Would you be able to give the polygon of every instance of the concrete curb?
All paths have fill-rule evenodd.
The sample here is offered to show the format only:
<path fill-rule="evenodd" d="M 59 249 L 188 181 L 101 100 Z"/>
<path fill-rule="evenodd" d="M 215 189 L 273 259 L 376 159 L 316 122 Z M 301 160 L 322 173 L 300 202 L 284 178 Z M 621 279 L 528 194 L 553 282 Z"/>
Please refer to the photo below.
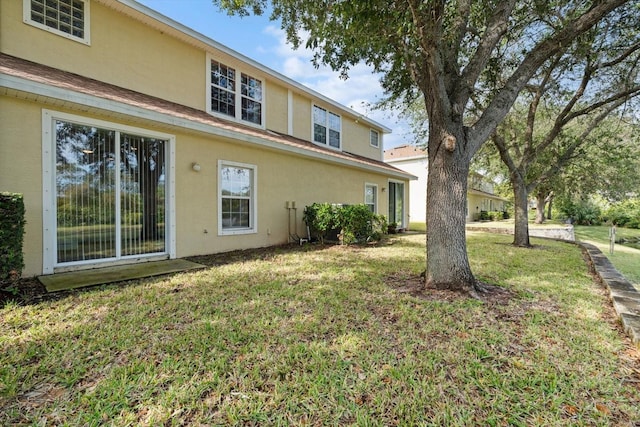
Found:
<path fill-rule="evenodd" d="M 640 292 L 620 273 L 615 268 L 606 256 L 595 246 L 591 244 L 583 242 L 574 242 L 584 248 L 591 262 L 596 273 L 601 280 L 603 284 L 607 286 L 613 306 L 620 319 L 625 332 L 629 335 L 633 343 L 640 348 Z"/>

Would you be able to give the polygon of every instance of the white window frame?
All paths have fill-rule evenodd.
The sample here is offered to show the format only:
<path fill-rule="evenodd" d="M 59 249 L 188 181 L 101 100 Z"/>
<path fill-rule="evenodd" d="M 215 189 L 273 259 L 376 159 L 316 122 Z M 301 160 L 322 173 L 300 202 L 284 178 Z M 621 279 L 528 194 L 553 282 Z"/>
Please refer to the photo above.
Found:
<path fill-rule="evenodd" d="M 206 108 L 208 113 L 214 116 L 234 121 L 262 129 L 266 128 L 265 122 L 266 118 L 266 83 L 264 79 L 253 73 L 246 72 L 230 64 L 230 62 L 219 59 L 208 53 L 206 56 Z M 235 105 L 235 117 L 213 110 L 211 100 L 211 89 L 212 85 L 211 74 L 211 62 L 214 61 L 234 71 L 235 75 L 234 95 Z M 260 101 L 261 106 L 260 123 L 256 123 L 242 119 L 242 101 L 244 97 L 256 102 L 256 100 L 248 96 L 242 95 L 242 77 L 243 75 L 260 82 L 261 88 L 261 97 Z"/>
<path fill-rule="evenodd" d="M 311 115 L 311 138 L 312 142 L 318 145 L 326 146 L 328 148 L 341 151 L 342 149 L 342 117 L 338 114 L 333 112 L 326 108 L 316 104 L 312 104 Z M 316 141 L 315 136 L 315 110 L 316 108 L 320 109 L 326 112 L 326 119 L 324 124 L 318 123 L 326 128 L 326 136 L 324 142 Z M 338 147 L 330 146 L 330 130 L 333 128 L 330 128 L 330 115 L 337 117 L 339 121 L 339 129 L 337 129 L 339 136 Z"/>
<path fill-rule="evenodd" d="M 218 236 L 232 235 L 255 234 L 258 232 L 257 185 L 258 169 L 257 165 L 236 162 L 223 160 L 218 160 L 217 187 L 217 200 L 218 212 L 217 216 L 218 222 Z M 249 197 L 249 227 L 245 228 L 224 228 L 222 218 L 222 171 L 224 167 L 236 167 L 251 170 L 251 193 Z"/>
<path fill-rule="evenodd" d="M 405 216 L 407 211 L 407 194 L 408 186 L 405 182 L 397 180 L 388 180 L 388 194 L 391 194 L 391 184 L 395 185 L 399 184 L 403 184 L 402 201 L 402 205 L 401 220 L 399 223 L 396 221 L 398 228 L 405 228 L 406 224 L 406 220 Z M 388 218 L 389 222 L 391 222 L 391 218 Z"/>
<path fill-rule="evenodd" d="M 380 146 L 380 132 L 374 129 L 370 129 L 370 146 L 377 148 L 381 147 Z M 373 135 L 377 136 L 376 137 L 376 142 L 374 145 L 373 140 Z"/>
<path fill-rule="evenodd" d="M 378 213 L 378 186 L 377 184 L 369 183 L 365 183 L 364 190 L 364 203 L 365 205 L 370 206 L 370 205 L 367 201 L 367 189 L 372 187 L 373 191 L 374 198 L 373 205 L 373 213 L 376 214 Z"/>
<path fill-rule="evenodd" d="M 32 19 L 32 4 L 31 0 L 23 0 L 23 22 L 27 24 L 52 33 L 65 38 L 87 45 L 91 45 L 90 36 L 90 0 L 71 0 L 83 3 L 84 17 L 83 16 L 84 25 L 83 32 L 84 36 L 82 38 L 49 26 L 43 23 L 40 23 Z"/>
<path fill-rule="evenodd" d="M 125 257 L 115 261 L 107 261 L 93 260 L 89 262 L 79 262 L 76 268 L 83 267 L 114 265 L 125 263 L 141 262 L 156 259 L 176 258 L 176 219 L 175 186 L 176 181 L 175 160 L 175 135 L 157 132 L 146 129 L 50 110 L 42 109 L 42 130 L 43 210 L 43 274 L 52 274 L 57 267 L 58 272 L 65 270 L 58 267 L 56 256 L 57 223 L 56 200 L 56 139 L 55 122 L 59 120 L 84 125 L 97 127 L 123 133 L 130 133 L 142 136 L 166 140 L 168 145 L 165 171 L 167 187 L 165 228 L 166 242 L 165 254 L 161 255 L 154 254 Z"/>

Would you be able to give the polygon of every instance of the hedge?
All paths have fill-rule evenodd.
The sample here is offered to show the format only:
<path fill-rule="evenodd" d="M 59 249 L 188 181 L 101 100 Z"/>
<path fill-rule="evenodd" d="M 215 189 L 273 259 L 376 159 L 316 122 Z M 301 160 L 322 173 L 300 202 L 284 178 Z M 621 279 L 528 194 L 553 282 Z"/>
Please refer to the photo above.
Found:
<path fill-rule="evenodd" d="M 312 238 L 321 242 L 338 240 L 343 244 L 380 240 L 387 229 L 387 221 L 385 216 L 372 213 L 368 206 L 363 204 L 349 205 L 344 205 L 324 203 L 314 203 L 304 208 L 304 221 L 309 227 Z"/>
<path fill-rule="evenodd" d="M 15 193 L 1 192 L 0 195 L 0 287 L 14 282 L 20 278 L 24 265 L 23 250 L 22 252 L 25 221 L 25 210 L 23 196 Z"/>

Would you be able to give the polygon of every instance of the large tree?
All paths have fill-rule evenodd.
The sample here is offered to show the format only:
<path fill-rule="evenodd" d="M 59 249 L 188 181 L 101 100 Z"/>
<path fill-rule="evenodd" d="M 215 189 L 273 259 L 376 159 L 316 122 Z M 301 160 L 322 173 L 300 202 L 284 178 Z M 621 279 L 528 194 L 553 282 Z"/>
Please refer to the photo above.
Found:
<path fill-rule="evenodd" d="M 613 13 L 597 24 L 573 43 L 566 51 L 558 53 L 540 69 L 521 94 L 517 106 L 498 127 L 492 138 L 502 160 L 507 167 L 514 194 L 515 216 L 514 245 L 529 246 L 528 221 L 528 206 L 530 193 L 536 188 L 537 210 L 536 222 L 544 221 L 544 203 L 551 200 L 553 183 L 559 172 L 583 153 L 585 146 L 596 144 L 601 146 L 614 139 L 612 134 L 608 139 L 597 131 L 603 121 L 614 114 L 623 115 L 625 104 L 640 94 L 640 40 L 637 33 L 640 23 L 638 14 Z M 626 37 L 618 37 L 619 31 L 629 25 Z"/>
<path fill-rule="evenodd" d="M 424 99 L 429 125 L 428 154 L 429 159 L 427 199 L 427 282 L 439 288 L 455 289 L 475 295 L 482 287 L 471 271 L 466 251 L 465 228 L 467 177 L 472 157 L 494 132 L 526 84 L 548 60 L 564 50 L 606 16 L 627 4 L 628 0 L 590 1 L 519 1 L 515 0 L 483 1 L 364 0 L 360 1 L 308 0 L 212 0 L 224 9 L 237 14 L 262 13 L 270 6 L 272 19 L 280 21 L 289 41 L 296 47 L 304 43 L 315 52 L 315 63 L 328 65 L 346 75 L 353 65 L 364 62 L 382 75 L 381 82 L 390 97 L 410 102 L 419 95 Z M 520 53 L 517 57 L 511 54 L 516 50 Z"/>

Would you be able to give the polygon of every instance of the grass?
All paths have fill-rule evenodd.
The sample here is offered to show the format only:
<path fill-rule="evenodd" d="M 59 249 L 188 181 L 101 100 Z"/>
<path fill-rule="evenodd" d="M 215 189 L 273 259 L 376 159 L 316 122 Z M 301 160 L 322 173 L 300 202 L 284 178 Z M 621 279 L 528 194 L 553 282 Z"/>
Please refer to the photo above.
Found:
<path fill-rule="evenodd" d="M 638 288 L 640 288 L 640 249 L 636 249 L 632 247 L 619 244 L 615 244 L 613 254 L 610 253 L 609 232 L 610 226 L 575 226 L 576 239 L 593 244 L 599 248 L 607 257 L 618 271 L 623 274 L 626 278 Z M 636 238 L 640 237 L 640 230 L 634 229 L 622 228 L 618 227 L 616 231 L 616 238 Z"/>
<path fill-rule="evenodd" d="M 229 255 L 224 265 L 210 258 L 211 269 L 71 292 L 61 299 L 22 306 L 11 304 L 0 311 L 0 425 L 354 425 L 363 426 L 468 425 L 584 426 L 630 425 L 640 421 L 640 354 L 619 329 L 604 291 L 591 278 L 578 247 L 558 242 L 533 239 L 535 249 L 512 248 L 510 236 L 468 232 L 469 250 L 473 270 L 480 279 L 504 287 L 514 295 L 508 302 L 485 303 L 435 292 L 419 297 L 398 289 L 415 281 L 424 267 L 424 235 L 397 235 L 383 245 L 363 247 L 295 246 Z"/>

